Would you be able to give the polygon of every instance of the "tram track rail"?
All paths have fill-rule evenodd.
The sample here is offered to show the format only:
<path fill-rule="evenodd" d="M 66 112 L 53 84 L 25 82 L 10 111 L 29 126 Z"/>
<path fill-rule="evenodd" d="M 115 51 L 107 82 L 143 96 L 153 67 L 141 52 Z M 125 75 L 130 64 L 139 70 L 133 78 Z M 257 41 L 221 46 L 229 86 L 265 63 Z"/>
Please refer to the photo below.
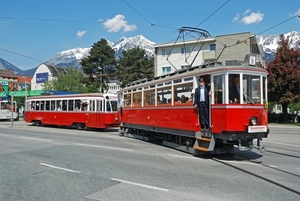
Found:
<path fill-rule="evenodd" d="M 284 185 L 280 183 L 266 177 L 262 176 L 258 174 L 242 168 L 220 159 L 213 157 L 212 160 L 218 163 L 222 164 L 240 171 L 252 176 L 253 176 L 259 179 L 267 182 L 281 188 L 293 193 L 300 195 L 300 191 Z M 282 173 L 287 174 L 291 176 L 299 177 L 300 179 L 300 175 L 290 172 L 284 170 L 276 167 L 260 163 L 246 159 L 247 158 L 237 157 L 235 155 L 235 157 L 247 162 L 252 163 L 263 166 L 264 167 L 269 168 L 273 170 L 278 171 Z"/>

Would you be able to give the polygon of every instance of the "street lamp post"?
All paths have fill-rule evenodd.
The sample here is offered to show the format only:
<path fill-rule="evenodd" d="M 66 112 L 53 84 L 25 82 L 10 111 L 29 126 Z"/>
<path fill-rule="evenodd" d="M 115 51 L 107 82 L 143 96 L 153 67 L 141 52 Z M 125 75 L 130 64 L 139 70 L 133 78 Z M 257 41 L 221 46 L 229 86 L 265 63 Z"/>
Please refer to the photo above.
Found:
<path fill-rule="evenodd" d="M 11 103 L 12 107 L 11 118 L 11 126 L 13 126 L 13 116 L 14 106 L 14 102 L 13 97 L 14 93 L 12 91 L 11 93 Z"/>
<path fill-rule="evenodd" d="M 103 69 L 104 69 L 102 65 L 101 64 L 102 59 L 100 58 L 98 59 L 99 65 L 98 69 L 101 70 L 101 80 L 100 93 L 103 93 Z"/>
<path fill-rule="evenodd" d="M 27 86 L 26 75 L 25 77 L 25 102 L 27 98 Z"/>

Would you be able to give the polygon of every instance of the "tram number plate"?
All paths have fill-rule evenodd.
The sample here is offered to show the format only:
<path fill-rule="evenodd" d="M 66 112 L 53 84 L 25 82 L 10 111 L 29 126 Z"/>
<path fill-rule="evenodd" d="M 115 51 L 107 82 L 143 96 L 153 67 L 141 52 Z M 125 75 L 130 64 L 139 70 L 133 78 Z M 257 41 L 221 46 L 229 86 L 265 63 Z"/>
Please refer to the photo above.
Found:
<path fill-rule="evenodd" d="M 263 132 L 267 132 L 267 126 L 263 125 L 259 126 L 249 126 L 248 129 L 249 134 L 250 133 Z"/>

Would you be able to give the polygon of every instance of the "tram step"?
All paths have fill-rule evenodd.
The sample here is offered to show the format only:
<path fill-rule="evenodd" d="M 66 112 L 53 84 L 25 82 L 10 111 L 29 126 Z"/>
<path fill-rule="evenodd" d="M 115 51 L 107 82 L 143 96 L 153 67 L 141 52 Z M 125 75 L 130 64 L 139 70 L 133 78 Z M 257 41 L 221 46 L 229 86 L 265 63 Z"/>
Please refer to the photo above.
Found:
<path fill-rule="evenodd" d="M 208 149 L 208 148 L 197 146 L 192 147 L 196 150 L 206 152 L 210 151 Z"/>
<path fill-rule="evenodd" d="M 195 138 L 200 141 L 204 141 L 209 142 L 212 140 L 210 138 L 200 137 Z"/>

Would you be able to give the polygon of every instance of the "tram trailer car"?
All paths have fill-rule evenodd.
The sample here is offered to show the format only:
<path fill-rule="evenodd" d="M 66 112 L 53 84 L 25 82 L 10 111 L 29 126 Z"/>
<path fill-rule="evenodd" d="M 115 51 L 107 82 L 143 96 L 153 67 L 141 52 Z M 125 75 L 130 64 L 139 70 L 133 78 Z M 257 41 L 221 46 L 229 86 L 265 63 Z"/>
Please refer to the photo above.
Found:
<path fill-rule="evenodd" d="M 261 153 L 265 152 L 266 148 L 261 142 L 263 138 L 267 138 L 269 131 L 268 125 L 267 94 L 267 71 L 263 68 L 253 65 L 224 66 L 220 64 L 216 64 L 212 67 L 203 66 L 195 67 L 151 79 L 137 81 L 130 84 L 120 91 L 122 95 L 124 107 L 119 111 L 120 129 L 122 135 L 149 141 L 156 140 L 160 140 L 163 145 L 167 146 L 196 155 L 225 153 L 232 152 L 237 145 L 240 150 L 250 150 L 254 148 L 260 149 Z M 198 111 L 193 104 L 194 89 L 198 87 L 198 78 L 204 78 L 206 85 L 210 90 L 211 94 L 209 102 L 209 114 L 210 128 L 202 131 L 199 122 Z M 230 100 L 230 90 L 236 77 L 240 79 L 240 101 Z"/>
<path fill-rule="evenodd" d="M 31 97 L 26 100 L 24 118 L 25 122 L 38 126 L 45 125 L 52 126 L 75 127 L 79 129 L 104 129 L 114 127 L 119 127 L 119 121 L 117 115 L 117 95 L 111 94 L 102 94 L 93 93 L 89 94 L 82 94 L 60 95 L 51 95 L 47 96 Z"/>

